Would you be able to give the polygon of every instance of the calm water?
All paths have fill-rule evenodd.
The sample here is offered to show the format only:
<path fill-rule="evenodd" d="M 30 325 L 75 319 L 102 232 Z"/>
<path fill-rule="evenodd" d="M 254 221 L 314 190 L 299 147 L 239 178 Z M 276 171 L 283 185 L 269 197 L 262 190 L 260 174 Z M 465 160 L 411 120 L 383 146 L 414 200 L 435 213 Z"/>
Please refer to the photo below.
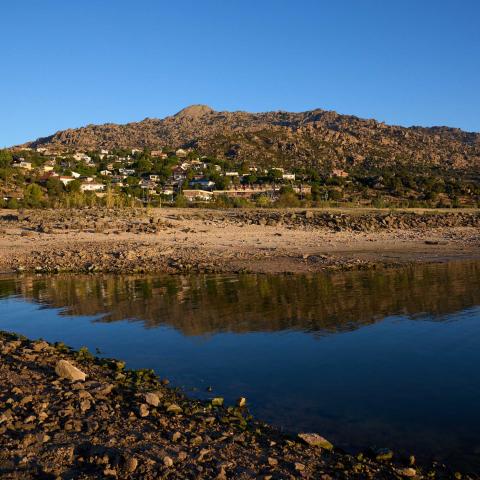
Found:
<path fill-rule="evenodd" d="M 319 431 L 338 445 L 351 450 L 373 446 L 387 446 L 399 451 L 444 460 L 456 466 L 480 472 L 480 263 L 467 262 L 407 268 L 397 271 L 302 276 L 222 275 L 116 277 L 112 276 L 52 276 L 0 277 L 0 328 L 79 347 L 85 345 L 93 351 L 98 347 L 104 355 L 125 359 L 130 368 L 147 367 L 196 396 L 221 395 L 229 402 L 246 395 L 254 414 L 289 431 Z M 206 386 L 213 386 L 213 394 L 206 392 Z"/>

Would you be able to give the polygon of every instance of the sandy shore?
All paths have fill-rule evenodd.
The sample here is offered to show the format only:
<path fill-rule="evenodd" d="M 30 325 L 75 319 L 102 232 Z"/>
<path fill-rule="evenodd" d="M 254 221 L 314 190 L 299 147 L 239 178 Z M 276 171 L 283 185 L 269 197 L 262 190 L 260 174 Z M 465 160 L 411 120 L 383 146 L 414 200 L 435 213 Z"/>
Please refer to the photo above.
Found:
<path fill-rule="evenodd" d="M 325 480 L 355 478 L 361 479 L 422 478 L 455 478 L 448 468 L 442 465 L 418 466 L 413 457 L 401 459 L 386 448 L 352 456 L 337 449 L 316 432 L 288 436 L 269 426 L 252 418 L 248 411 L 248 400 L 243 399 L 235 406 L 223 405 L 223 399 L 213 395 L 209 401 L 192 400 L 168 386 L 166 379 L 161 380 L 151 371 L 127 371 L 121 361 L 95 358 L 87 350 L 73 351 L 61 344 L 53 345 L 43 341 L 33 341 L 0 331 L 0 477 L 7 479 L 95 479 L 99 478 L 144 479 L 170 478 L 181 479 L 293 479 L 300 478 Z"/>
<path fill-rule="evenodd" d="M 480 213 L 476 211 L 409 211 L 349 210 L 232 210 L 224 211 L 197 209 L 162 209 L 115 211 L 116 210 L 64 210 L 0 211 L 0 272 L 26 271 L 53 272 L 57 271 L 130 273 L 135 272 L 239 272 L 243 271 L 271 273 L 292 272 L 314 272 L 329 269 L 360 269 L 399 265 L 414 262 L 435 262 L 453 259 L 480 258 Z"/>

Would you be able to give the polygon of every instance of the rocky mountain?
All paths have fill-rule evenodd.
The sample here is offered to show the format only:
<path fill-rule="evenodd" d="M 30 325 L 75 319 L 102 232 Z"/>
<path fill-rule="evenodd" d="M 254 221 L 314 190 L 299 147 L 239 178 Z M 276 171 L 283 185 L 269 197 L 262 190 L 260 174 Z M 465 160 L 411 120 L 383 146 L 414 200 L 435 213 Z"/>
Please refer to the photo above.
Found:
<path fill-rule="evenodd" d="M 202 154 L 265 165 L 328 167 L 344 168 L 353 165 L 376 166 L 397 164 L 439 166 L 447 168 L 477 170 L 480 165 L 480 133 L 469 133 L 456 128 L 440 127 L 404 127 L 387 125 L 372 119 L 362 119 L 357 117 L 319 109 L 298 113 L 282 111 L 259 113 L 216 111 L 206 105 L 194 105 L 163 119 L 146 119 L 142 121 L 123 125 L 114 124 L 94 125 L 60 131 L 48 137 L 41 138 L 23 145 L 31 147 L 47 146 L 67 150 L 96 150 L 102 148 L 112 149 L 116 147 L 133 148 L 193 148 Z"/>

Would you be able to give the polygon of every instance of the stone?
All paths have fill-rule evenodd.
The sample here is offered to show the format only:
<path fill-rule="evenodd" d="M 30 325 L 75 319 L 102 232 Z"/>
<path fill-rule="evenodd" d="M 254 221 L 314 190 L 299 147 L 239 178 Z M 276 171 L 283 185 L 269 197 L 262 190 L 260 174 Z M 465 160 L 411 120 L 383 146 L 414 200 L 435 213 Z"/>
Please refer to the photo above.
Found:
<path fill-rule="evenodd" d="M 174 463 L 172 458 L 168 456 L 166 456 L 163 458 L 163 462 L 166 467 L 172 467 Z"/>
<path fill-rule="evenodd" d="M 174 403 L 173 403 L 168 406 L 166 411 L 169 413 L 178 414 L 183 412 L 183 409 L 178 405 Z"/>
<path fill-rule="evenodd" d="M 295 462 L 295 470 L 300 471 L 306 470 L 305 469 L 305 465 L 299 462 Z"/>
<path fill-rule="evenodd" d="M 160 402 L 160 398 L 158 394 L 153 392 L 149 392 L 145 394 L 145 402 L 149 405 L 156 407 L 158 406 Z"/>
<path fill-rule="evenodd" d="M 242 407 L 246 406 L 246 398 L 244 397 L 240 397 L 237 401 L 237 405 L 238 407 Z"/>
<path fill-rule="evenodd" d="M 24 397 L 20 400 L 19 404 L 22 406 L 26 405 L 26 404 L 34 402 L 33 401 L 33 396 L 31 395 L 29 395 Z"/>
<path fill-rule="evenodd" d="M 33 344 L 32 349 L 36 352 L 40 352 L 45 350 L 50 349 L 50 347 L 48 343 L 44 341 L 38 341 Z"/>
<path fill-rule="evenodd" d="M 125 469 L 127 473 L 133 473 L 136 469 L 138 465 L 138 460 L 134 457 L 128 457 L 126 460 L 125 465 Z"/>
<path fill-rule="evenodd" d="M 224 399 L 221 397 L 216 397 L 211 400 L 212 407 L 213 406 L 222 406 L 224 402 Z"/>
<path fill-rule="evenodd" d="M 85 381 L 86 377 L 86 374 L 73 365 L 68 361 L 61 359 L 57 364 L 55 368 L 57 375 L 63 378 L 73 381 Z"/>
<path fill-rule="evenodd" d="M 396 470 L 397 473 L 401 476 L 411 478 L 411 477 L 415 477 L 417 473 L 415 469 L 410 467 L 406 467 L 408 468 L 401 468 Z"/>
<path fill-rule="evenodd" d="M 141 417 L 145 417 L 149 415 L 149 410 L 147 405 L 145 404 L 141 404 L 139 409 L 139 413 Z"/>
<path fill-rule="evenodd" d="M 270 466 L 272 466 L 272 467 L 277 465 L 278 464 L 278 460 L 272 457 L 268 457 L 267 461 Z"/>
<path fill-rule="evenodd" d="M 333 446 L 330 442 L 320 435 L 316 433 L 299 433 L 297 436 L 307 444 L 311 446 L 319 447 L 328 450 L 332 450 Z"/>
<path fill-rule="evenodd" d="M 210 453 L 210 449 L 208 449 L 202 448 L 199 453 L 198 458 L 197 456 L 197 461 L 201 462 L 204 461 L 204 457 L 209 453 Z"/>
<path fill-rule="evenodd" d="M 378 449 L 375 453 L 375 457 L 377 461 L 387 461 L 392 459 L 393 457 L 393 452 L 390 450 L 386 448 L 381 448 L 383 449 Z"/>
<path fill-rule="evenodd" d="M 92 391 L 93 395 L 97 398 L 105 398 L 111 393 L 113 389 L 113 385 L 112 384 L 104 383 L 96 383 Z"/>
<path fill-rule="evenodd" d="M 177 456 L 178 460 L 183 461 L 188 457 L 187 453 L 184 451 L 180 451 Z"/>

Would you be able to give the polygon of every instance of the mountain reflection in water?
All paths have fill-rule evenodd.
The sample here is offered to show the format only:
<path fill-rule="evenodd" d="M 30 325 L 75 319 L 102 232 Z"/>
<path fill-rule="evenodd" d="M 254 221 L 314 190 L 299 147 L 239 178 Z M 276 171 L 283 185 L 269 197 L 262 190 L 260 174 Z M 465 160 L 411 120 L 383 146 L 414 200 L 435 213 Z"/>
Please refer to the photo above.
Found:
<path fill-rule="evenodd" d="M 342 448 L 354 450 L 374 445 L 445 462 L 459 468 L 480 472 L 480 417 L 477 406 L 480 398 L 480 262 L 458 262 L 425 266 L 413 266 L 395 270 L 302 275 L 274 275 L 108 276 L 104 275 L 0 276 L 0 328 L 51 341 L 62 341 L 77 348 L 84 345 L 93 351 L 98 347 L 106 356 L 124 359 L 129 368 L 151 368 L 191 394 L 202 398 L 221 395 L 229 405 L 240 396 L 246 396 L 253 414 L 289 431 L 318 431 Z M 215 388 L 211 394 L 205 390 L 211 384 Z"/>
<path fill-rule="evenodd" d="M 65 275 L 0 279 L 0 298 L 15 295 L 37 302 L 47 307 L 60 308 L 65 315 L 101 316 L 97 321 L 112 322 L 123 320 L 142 321 L 147 329 L 167 324 L 187 335 L 203 335 L 221 332 L 272 332 L 292 329 L 311 332 L 349 331 L 387 316 L 402 314 L 411 317 L 427 314 L 433 319 L 440 319 L 447 314 L 480 304 L 480 264 L 476 262 L 455 262 L 447 264 L 416 266 L 395 270 L 341 273 L 320 275 L 254 275 L 248 274 L 236 276 L 212 275 L 174 276 L 111 276 Z"/>

